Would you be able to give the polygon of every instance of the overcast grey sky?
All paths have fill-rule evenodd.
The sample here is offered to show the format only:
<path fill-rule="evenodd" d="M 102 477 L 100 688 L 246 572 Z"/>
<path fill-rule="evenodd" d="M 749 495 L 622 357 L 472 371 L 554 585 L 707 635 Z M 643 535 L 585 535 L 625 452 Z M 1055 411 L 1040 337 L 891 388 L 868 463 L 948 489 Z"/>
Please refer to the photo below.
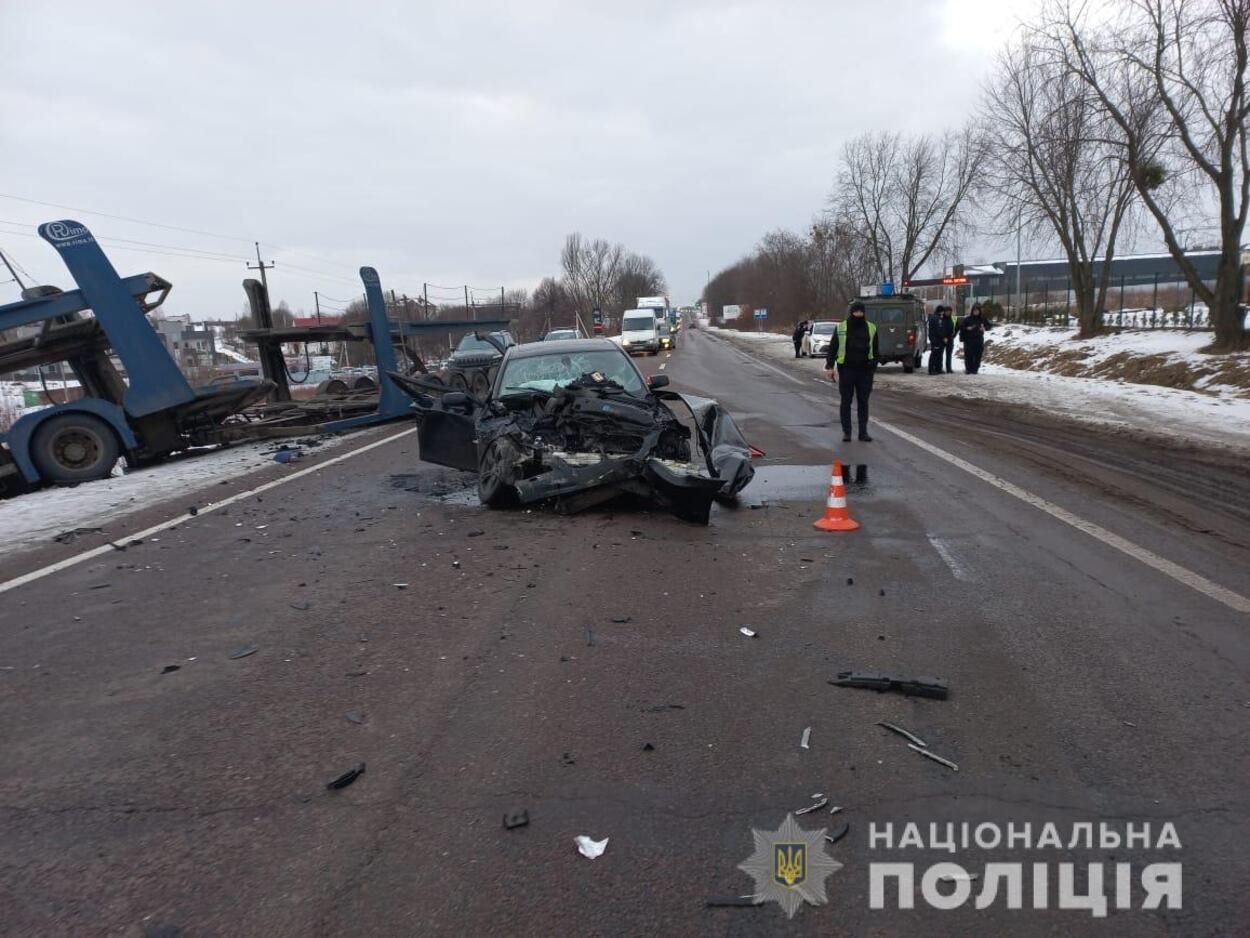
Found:
<path fill-rule="evenodd" d="M 416 296 L 423 284 L 529 287 L 558 270 L 560 242 L 570 230 L 618 241 L 657 260 L 678 303 L 694 302 L 706 275 L 742 256 L 767 229 L 804 227 L 823 205 L 843 141 L 872 129 L 936 130 L 960 122 L 1025 0 L 881 0 L 657 2 L 237 3 L 0 2 L 0 245 L 41 281 L 69 285 L 52 248 L 30 236 L 39 222 L 74 216 L 96 232 L 123 275 L 151 269 L 175 282 L 167 310 L 201 317 L 238 315 L 250 241 L 257 238 L 279 264 L 271 276 L 272 296 L 312 312 L 314 289 L 340 300 L 359 294 L 358 266 L 377 266 L 384 286 Z M 229 236 L 222 238 L 152 227 L 17 201 L 14 196 Z M 189 258 L 150 253 L 175 249 L 226 255 Z M 0 285 L 0 301 L 16 299 L 14 284 Z"/>

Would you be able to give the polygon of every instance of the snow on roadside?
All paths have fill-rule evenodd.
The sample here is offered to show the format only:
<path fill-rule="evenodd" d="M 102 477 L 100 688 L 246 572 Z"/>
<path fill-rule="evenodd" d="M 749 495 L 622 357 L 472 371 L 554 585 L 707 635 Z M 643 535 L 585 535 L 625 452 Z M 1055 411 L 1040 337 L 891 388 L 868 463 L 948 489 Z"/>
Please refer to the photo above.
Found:
<path fill-rule="evenodd" d="M 79 527 L 104 527 L 107 531 L 99 537 L 99 544 L 112 539 L 107 532 L 108 524 L 125 515 L 177 498 L 176 511 L 183 511 L 192 505 L 202 506 L 215 498 L 213 484 L 274 465 L 272 454 L 284 441 L 268 441 L 197 451 L 177 459 L 132 471 L 120 476 L 67 488 L 46 488 L 0 501 L 0 540 L 7 555 L 47 544 L 56 534 Z M 356 435 L 321 437 L 321 445 L 305 452 L 321 453 L 360 438 Z M 286 445 L 298 445 L 291 439 Z"/>
<path fill-rule="evenodd" d="M 954 374 L 933 378 L 920 371 L 905 376 L 895 367 L 878 372 L 878 390 L 888 393 L 898 390 L 921 395 L 983 400 L 1033 407 L 1053 416 L 1087 423 L 1172 436 L 1178 440 L 1250 450 L 1250 399 L 1239 389 L 1217 389 L 1213 386 L 1201 391 L 1093 377 L 1082 377 L 1024 370 L 986 363 L 978 375 Z M 766 357 L 787 361 L 793 367 L 818 376 L 824 362 L 794 359 L 790 338 L 773 334 L 772 341 L 742 341 L 737 331 L 708 327 L 708 332 Z M 1195 351 L 1209 336 L 1160 335 L 1133 333 L 1130 342 L 1140 337 L 1140 348 L 1147 350 L 1163 347 L 1171 339 L 1173 354 L 1210 358 Z M 1039 349 L 1054 343 L 1055 338 L 1039 328 L 1001 326 L 1002 331 L 1017 330 L 1021 346 L 1031 343 Z M 1113 346 L 1103 357 L 1110 358 L 1125 350 L 1111 341 L 1122 337 L 1108 336 L 1093 341 Z M 1184 337 L 1189 343 L 1175 342 Z"/>

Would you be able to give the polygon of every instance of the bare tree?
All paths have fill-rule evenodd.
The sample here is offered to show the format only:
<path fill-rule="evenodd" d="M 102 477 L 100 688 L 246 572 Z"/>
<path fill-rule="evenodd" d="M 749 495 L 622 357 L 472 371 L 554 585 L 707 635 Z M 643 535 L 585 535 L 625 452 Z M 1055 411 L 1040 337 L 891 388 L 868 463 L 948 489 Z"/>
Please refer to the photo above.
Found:
<path fill-rule="evenodd" d="M 845 147 L 831 204 L 834 216 L 862 233 L 873 257 L 879 278 L 905 282 L 952 244 L 966 224 L 985 153 L 985 142 L 973 123 L 958 131 L 906 138 L 896 133 L 871 133 L 850 141 Z"/>
<path fill-rule="evenodd" d="M 1124 0 L 1114 21 L 1099 20 L 1087 11 L 1060 0 L 1048 12 L 1040 31 L 1060 45 L 1066 66 L 1093 92 L 1115 128 L 1137 192 L 1156 223 L 1169 252 L 1197 296 L 1207 304 L 1215 333 L 1213 351 L 1233 351 L 1249 346 L 1240 307 L 1242 286 L 1241 249 L 1250 201 L 1250 95 L 1247 91 L 1247 66 L 1250 61 L 1250 0 Z M 1179 226 L 1178 195 L 1193 186 L 1200 200 L 1213 198 L 1217 207 L 1220 256 L 1215 284 L 1207 285 L 1187 255 Z"/>
<path fill-rule="evenodd" d="M 988 131 L 994 142 L 985 162 L 986 177 L 999 205 L 1018 225 L 1052 230 L 1067 260 L 1078 312 L 1079 334 L 1084 337 L 1100 331 L 1117 239 L 1134 202 L 1135 188 L 1120 146 L 1108 141 L 1108 121 L 1094 94 L 1065 67 L 1061 55 L 1041 37 L 1035 36 L 1009 46 L 1000 54 L 995 71 L 984 92 L 982 110 Z"/>
<path fill-rule="evenodd" d="M 620 310 L 633 307 L 637 297 L 663 295 L 668 288 L 663 274 L 653 260 L 648 256 L 627 252 L 618 269 L 614 291 L 616 304 Z"/>
<path fill-rule="evenodd" d="M 626 253 L 623 245 L 610 243 L 602 238 L 587 242 L 579 232 L 567 235 L 561 258 L 567 284 L 584 306 L 604 308 L 608 306 L 614 298 L 614 290 L 620 266 Z"/>

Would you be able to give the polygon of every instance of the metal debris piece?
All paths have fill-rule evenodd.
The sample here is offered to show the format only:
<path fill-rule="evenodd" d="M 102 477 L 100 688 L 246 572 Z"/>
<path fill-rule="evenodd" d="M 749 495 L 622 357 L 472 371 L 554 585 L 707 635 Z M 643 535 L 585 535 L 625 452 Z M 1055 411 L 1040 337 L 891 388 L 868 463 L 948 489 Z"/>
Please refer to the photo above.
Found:
<path fill-rule="evenodd" d="M 959 768 L 957 764 L 934 753 L 925 748 L 909 743 L 909 748 L 932 760 L 937 762 L 957 772 Z"/>
<path fill-rule="evenodd" d="M 879 720 L 878 725 L 906 738 L 917 745 L 923 747 L 927 747 L 927 742 L 901 727 L 891 723 Z"/>
<path fill-rule="evenodd" d="M 392 586 L 398 589 L 403 590 L 408 588 L 409 584 L 405 582 L 401 583 L 393 583 Z"/>
<path fill-rule="evenodd" d="M 797 816 L 813 812 L 826 806 L 828 803 L 827 799 L 823 798 L 822 799 L 806 808 L 794 811 L 793 814 Z"/>
<path fill-rule="evenodd" d="M 921 676 L 907 677 L 875 672 L 858 672 L 846 671 L 839 672 L 836 678 L 827 682 L 837 686 L 871 689 L 881 692 L 888 691 L 896 691 L 908 696 L 917 696 L 935 699 L 946 699 L 949 693 L 947 685 L 938 678 Z"/>
<path fill-rule="evenodd" d="M 578 835 L 575 839 L 579 852 L 584 856 L 590 859 L 594 859 L 602 855 L 605 851 L 610 838 L 605 838 L 601 841 L 596 841 L 586 835 Z"/>
<path fill-rule="evenodd" d="M 366 770 L 366 764 L 362 762 L 355 767 L 345 772 L 336 778 L 325 785 L 328 790 L 340 790 L 354 783 Z"/>
<path fill-rule="evenodd" d="M 843 806 L 835 806 L 830 809 L 830 815 L 835 815 L 839 813 L 843 810 Z"/>
<path fill-rule="evenodd" d="M 347 720 L 357 725 L 364 725 L 367 721 L 367 717 L 362 711 L 349 711 L 344 714 Z"/>
<path fill-rule="evenodd" d="M 247 657 L 255 653 L 259 650 L 257 645 L 244 645 L 232 652 L 229 656 L 230 660 L 235 660 Z"/>
<path fill-rule="evenodd" d="M 1137 724 L 1129 721 L 1122 721 L 1123 725 L 1129 727 L 1136 728 Z"/>
<path fill-rule="evenodd" d="M 528 825 L 530 820 L 527 809 L 522 809 L 518 811 L 508 812 L 503 815 L 503 827 L 508 830 L 514 829 Z"/>
<path fill-rule="evenodd" d="M 825 840 L 832 845 L 836 843 L 846 836 L 849 830 L 849 822 L 844 822 L 840 828 L 835 831 L 832 835 L 826 835 Z"/>
<path fill-rule="evenodd" d="M 308 601 L 301 600 L 289 603 L 290 607 L 297 610 L 304 611 L 308 610 L 311 605 Z"/>
<path fill-rule="evenodd" d="M 800 744 L 801 748 L 806 749 L 810 749 L 809 745 L 811 732 L 811 726 L 804 728 Z"/>
<path fill-rule="evenodd" d="M 739 628 L 739 632 L 746 637 L 753 638 L 757 636 L 757 633 L 751 629 L 745 626 Z"/>
<path fill-rule="evenodd" d="M 102 533 L 104 529 L 100 527 L 81 527 L 62 532 L 54 536 L 53 540 L 58 543 L 67 544 L 73 543 L 76 539 L 84 535 Z"/>
<path fill-rule="evenodd" d="M 753 907 L 762 905 L 765 899 L 754 896 L 717 896 L 706 899 L 706 906 L 710 908 L 721 907 Z"/>

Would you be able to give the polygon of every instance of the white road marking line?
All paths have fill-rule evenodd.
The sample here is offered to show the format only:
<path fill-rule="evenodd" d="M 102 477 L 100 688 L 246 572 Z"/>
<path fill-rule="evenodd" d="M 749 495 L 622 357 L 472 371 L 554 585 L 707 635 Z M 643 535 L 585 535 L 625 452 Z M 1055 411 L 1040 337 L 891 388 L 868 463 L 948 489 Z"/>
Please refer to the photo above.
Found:
<path fill-rule="evenodd" d="M 415 432 L 414 427 L 259 486 L 199 508 L 196 515 L 183 514 L 128 536 L 125 540 L 143 540 L 179 524 L 186 523 L 242 500 L 278 487 L 394 441 Z M 83 562 L 116 551 L 112 544 L 106 544 L 27 573 L 0 584 L 0 594 L 69 568 Z"/>
<path fill-rule="evenodd" d="M 1238 612 L 1250 613 L 1250 598 L 1228 589 L 1190 570 L 1164 558 L 1098 525 L 1081 518 L 1061 507 L 969 462 L 892 425 L 878 420 L 876 425 L 1026 503 L 1079 530 L 1188 587 L 1204 594 Z"/>
<path fill-rule="evenodd" d="M 926 535 L 929 541 L 935 550 L 948 567 L 956 579 L 967 581 L 974 579 L 967 568 L 951 551 L 943 540 L 932 535 Z"/>

